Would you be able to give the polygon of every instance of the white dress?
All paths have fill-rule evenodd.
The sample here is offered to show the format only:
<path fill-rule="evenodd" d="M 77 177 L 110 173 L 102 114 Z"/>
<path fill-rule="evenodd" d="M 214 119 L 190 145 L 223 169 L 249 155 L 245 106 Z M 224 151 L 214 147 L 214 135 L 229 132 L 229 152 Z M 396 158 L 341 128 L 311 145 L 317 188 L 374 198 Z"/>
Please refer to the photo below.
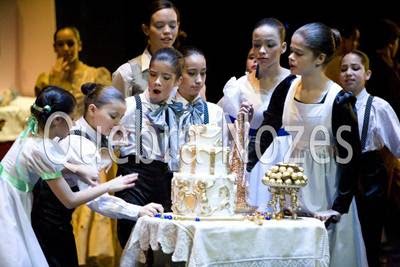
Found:
<path fill-rule="evenodd" d="M 225 113 L 227 113 L 231 119 L 230 123 L 231 122 L 236 119 L 238 113 L 240 109 L 240 106 L 243 101 L 247 101 L 253 105 L 254 110 L 254 114 L 252 119 L 250 122 L 250 129 L 258 129 L 263 121 L 263 113 L 268 107 L 272 94 L 274 90 L 270 90 L 265 94 L 261 92 L 256 91 L 252 86 L 249 81 L 247 75 L 245 75 L 237 79 L 233 76 L 226 84 L 223 89 L 224 95 L 222 102 L 222 107 Z"/>
<path fill-rule="evenodd" d="M 247 74 L 237 79 L 233 76 L 226 84 L 223 90 L 224 92 L 224 96 L 221 102 L 225 113 L 229 116 L 231 122 L 235 121 L 240 108 L 241 102 L 246 101 L 252 104 L 254 109 L 254 114 L 252 119 L 250 122 L 250 136 L 255 137 L 264 119 L 263 113 L 267 110 L 273 93 L 275 89 L 270 90 L 265 94 L 260 91 L 256 91 L 252 86 L 248 79 Z M 261 181 L 264 176 L 266 171 L 273 165 L 271 163 L 283 161 L 286 153 L 291 143 L 291 138 L 288 136 L 280 136 L 274 140 L 274 146 L 271 145 L 263 154 L 259 161 L 254 167 L 250 173 L 247 173 L 248 187 L 248 204 L 257 208 L 258 211 L 267 211 L 267 204 L 270 198 L 270 194 L 267 187 Z"/>
<path fill-rule="evenodd" d="M 0 246 L 0 266 L 5 267 L 41 267 L 48 266 L 47 262 L 31 226 L 32 189 L 41 176 L 45 179 L 53 179 L 61 177 L 61 171 L 63 167 L 62 162 L 65 156 L 57 143 L 48 139 L 28 137 L 24 140 L 18 138 L 3 159 L 1 163 L 0 169 L 0 235 L 1 239 Z"/>
<path fill-rule="evenodd" d="M 288 130 L 294 126 L 303 126 L 304 131 L 301 135 L 299 141 L 293 144 L 293 151 L 289 160 L 298 164 L 304 168 L 305 175 L 309 176 L 309 182 L 300 192 L 300 205 L 312 212 L 330 210 L 337 195 L 339 174 L 337 172 L 337 164 L 335 160 L 334 149 L 334 139 L 332 129 L 332 108 L 336 96 L 342 88 L 330 80 L 326 97 L 324 103 L 314 104 L 306 104 L 295 101 L 294 97 L 297 85 L 300 80 L 298 77 L 292 84 L 286 97 L 282 121 L 285 129 L 291 133 L 294 138 L 299 132 L 292 132 Z M 361 267 L 368 266 L 366 258 L 365 249 L 355 203 L 354 198 L 347 214 L 343 214 L 340 221 L 328 230 L 330 245 L 330 266 L 359 266 Z M 314 151 L 310 149 L 310 137 L 313 130 L 317 127 L 323 127 L 327 132 L 327 137 L 319 131 L 315 136 L 315 141 L 320 141 L 327 140 L 328 144 L 322 144 L 316 145 Z"/>

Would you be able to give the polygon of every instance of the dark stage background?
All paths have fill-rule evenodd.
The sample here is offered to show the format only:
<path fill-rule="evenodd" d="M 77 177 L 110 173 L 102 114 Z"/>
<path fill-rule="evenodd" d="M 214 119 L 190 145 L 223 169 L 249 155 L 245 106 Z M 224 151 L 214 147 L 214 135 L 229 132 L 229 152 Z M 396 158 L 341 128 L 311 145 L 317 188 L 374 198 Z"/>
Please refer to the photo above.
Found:
<path fill-rule="evenodd" d="M 246 57 L 248 50 L 251 46 L 251 33 L 256 22 L 265 17 L 276 17 L 287 25 L 287 42 L 295 29 L 309 22 L 320 21 L 332 27 L 354 24 L 360 25 L 362 37 L 364 32 L 370 31 L 377 19 L 382 18 L 390 18 L 398 22 L 397 9 L 381 0 L 378 4 L 360 7 L 361 3 L 353 3 L 349 1 L 345 3 L 334 2 L 330 8 L 327 0 L 308 5 L 301 1 L 275 1 L 274 5 L 281 5 L 279 9 L 271 6 L 271 2 L 250 0 L 238 2 L 239 1 L 211 1 L 178 0 L 173 1 L 181 12 L 181 28 L 189 35 L 183 44 L 196 46 L 205 52 L 207 63 L 207 96 L 209 101 L 217 102 L 222 95 L 223 86 L 230 77 L 234 76 L 238 77 L 244 74 Z M 95 66 L 105 66 L 112 72 L 119 66 L 128 60 L 142 53 L 145 46 L 145 39 L 141 29 L 140 21 L 146 0 L 124 0 L 102 1 L 84 0 L 78 1 L 56 0 L 56 12 L 57 26 L 74 25 L 80 30 L 83 44 L 83 49 L 79 57 L 86 63 Z M 282 65 L 287 67 L 287 60 L 288 52 L 282 58 Z M 369 45 L 366 39 L 364 46 Z"/>

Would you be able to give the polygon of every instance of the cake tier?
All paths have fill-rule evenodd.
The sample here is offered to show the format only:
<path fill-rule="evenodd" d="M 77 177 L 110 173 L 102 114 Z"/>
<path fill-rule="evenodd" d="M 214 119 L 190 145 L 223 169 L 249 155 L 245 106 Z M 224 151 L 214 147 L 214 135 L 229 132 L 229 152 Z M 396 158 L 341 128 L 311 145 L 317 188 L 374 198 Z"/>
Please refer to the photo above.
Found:
<path fill-rule="evenodd" d="M 204 125 L 191 125 L 189 129 L 189 144 L 200 146 L 206 145 L 211 146 L 221 146 L 222 144 L 222 128 L 217 125 L 211 124 L 208 124 Z"/>
<path fill-rule="evenodd" d="M 180 162 L 180 172 L 190 174 L 196 174 L 215 175 L 213 174 L 227 175 L 229 172 L 229 148 L 215 147 L 207 145 L 199 146 L 201 145 L 194 145 L 188 144 L 181 147 Z"/>
<path fill-rule="evenodd" d="M 234 183 L 235 179 L 235 175 L 232 174 L 223 176 L 219 175 L 193 175 L 178 173 L 174 173 L 174 176 L 172 180 L 172 209 L 175 214 L 193 216 L 229 216 L 234 214 L 235 206 L 236 185 Z"/>

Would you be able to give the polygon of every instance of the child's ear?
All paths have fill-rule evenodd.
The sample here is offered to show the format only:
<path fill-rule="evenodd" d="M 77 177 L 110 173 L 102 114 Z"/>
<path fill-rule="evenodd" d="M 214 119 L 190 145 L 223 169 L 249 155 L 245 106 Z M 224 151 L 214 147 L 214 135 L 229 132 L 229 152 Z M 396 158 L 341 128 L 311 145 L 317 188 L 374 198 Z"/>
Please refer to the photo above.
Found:
<path fill-rule="evenodd" d="M 284 42 L 282 44 L 281 50 L 281 54 L 284 54 L 286 52 L 287 48 L 287 44 L 288 43 Z"/>
<path fill-rule="evenodd" d="M 89 115 L 93 115 L 97 110 L 97 109 L 96 105 L 92 104 L 90 104 L 87 109 L 87 114 Z"/>
<path fill-rule="evenodd" d="M 183 78 L 181 75 L 177 80 L 175 86 L 178 87 L 180 86 L 183 80 Z"/>
<path fill-rule="evenodd" d="M 82 50 L 82 43 L 79 39 L 77 46 L 78 44 L 78 51 L 81 52 Z"/>
<path fill-rule="evenodd" d="M 371 70 L 367 70 L 365 73 L 365 80 L 368 81 L 370 79 L 372 72 Z"/>

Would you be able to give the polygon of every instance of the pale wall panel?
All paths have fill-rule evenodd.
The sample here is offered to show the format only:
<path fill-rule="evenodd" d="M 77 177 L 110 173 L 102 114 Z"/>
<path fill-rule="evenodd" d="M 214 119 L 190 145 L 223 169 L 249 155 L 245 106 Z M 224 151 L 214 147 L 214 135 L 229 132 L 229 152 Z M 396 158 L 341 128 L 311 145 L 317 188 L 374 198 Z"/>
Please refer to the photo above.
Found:
<path fill-rule="evenodd" d="M 33 88 L 38 74 L 50 69 L 55 60 L 55 55 L 52 46 L 52 36 L 56 28 L 54 0 L 2 0 L 0 3 L 0 90 L 6 88 L 15 88 L 23 95 L 33 96 L 34 92 Z"/>

